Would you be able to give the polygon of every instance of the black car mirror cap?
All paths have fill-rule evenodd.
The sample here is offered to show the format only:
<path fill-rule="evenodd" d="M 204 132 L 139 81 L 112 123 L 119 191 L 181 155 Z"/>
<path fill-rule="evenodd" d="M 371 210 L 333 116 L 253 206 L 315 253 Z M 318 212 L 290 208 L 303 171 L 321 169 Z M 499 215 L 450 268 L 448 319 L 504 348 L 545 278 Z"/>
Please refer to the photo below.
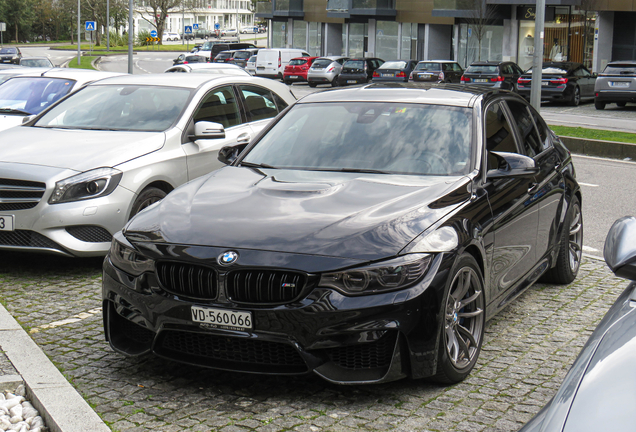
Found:
<path fill-rule="evenodd" d="M 248 143 L 242 143 L 238 144 L 229 145 L 225 146 L 220 149 L 217 157 L 219 161 L 227 165 L 231 164 L 237 159 L 240 154 L 246 147 Z"/>
<path fill-rule="evenodd" d="M 487 179 L 494 179 L 516 177 L 526 177 L 530 178 L 536 175 L 539 171 L 533 158 L 516 153 L 500 152 L 493 151 L 488 153 L 497 159 L 498 164 L 498 168 L 489 170 L 487 173 Z"/>
<path fill-rule="evenodd" d="M 194 130 L 195 128 L 194 134 L 191 138 L 195 140 L 206 139 L 218 139 L 225 138 L 226 134 L 225 133 L 224 126 L 220 123 L 204 121 L 200 121 L 195 123 Z"/>
<path fill-rule="evenodd" d="M 636 280 L 636 218 L 632 216 L 628 216 L 616 220 L 610 229 L 606 238 L 604 248 L 604 256 L 606 263 L 610 269 L 616 276 L 628 279 L 634 281 Z"/>

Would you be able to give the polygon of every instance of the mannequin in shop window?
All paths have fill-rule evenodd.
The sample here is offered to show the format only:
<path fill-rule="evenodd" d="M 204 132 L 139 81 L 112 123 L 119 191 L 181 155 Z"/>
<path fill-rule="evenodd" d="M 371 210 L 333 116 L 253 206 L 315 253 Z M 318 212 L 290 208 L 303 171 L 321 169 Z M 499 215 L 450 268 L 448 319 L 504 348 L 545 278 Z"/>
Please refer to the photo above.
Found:
<path fill-rule="evenodd" d="M 526 55 L 533 55 L 534 53 L 534 37 L 530 34 L 528 34 L 524 39 L 522 45 L 523 49 L 523 53 Z"/>
<path fill-rule="evenodd" d="M 553 61 L 562 61 L 562 49 L 559 43 L 559 39 L 555 38 L 553 42 L 554 42 L 553 46 L 550 52 L 550 59 Z"/>

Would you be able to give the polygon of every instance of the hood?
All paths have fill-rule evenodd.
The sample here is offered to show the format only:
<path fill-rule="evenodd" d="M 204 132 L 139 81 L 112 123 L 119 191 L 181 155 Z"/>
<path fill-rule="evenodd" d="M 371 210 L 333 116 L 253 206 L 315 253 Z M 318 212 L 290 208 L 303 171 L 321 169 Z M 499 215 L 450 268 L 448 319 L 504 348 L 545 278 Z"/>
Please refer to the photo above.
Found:
<path fill-rule="evenodd" d="M 467 177 L 426 177 L 282 170 L 263 170 L 241 167 L 225 167 L 177 189 L 155 206 L 141 213 L 130 222 L 124 232 L 130 241 L 160 241 L 174 244 L 214 246 L 372 260 L 396 255 L 414 238 L 448 212 L 469 198 Z"/>
<path fill-rule="evenodd" d="M 26 117 L 25 115 L 9 114 L 2 114 L 0 117 L 0 131 L 8 129 L 12 127 L 21 125 L 24 117 Z"/>
<path fill-rule="evenodd" d="M 0 133 L 0 162 L 30 164 L 69 169 L 75 170 L 80 172 L 99 167 L 114 167 L 122 163 L 160 149 L 164 144 L 166 135 L 162 132 L 131 132 L 55 129 L 32 127 L 14 127 Z"/>

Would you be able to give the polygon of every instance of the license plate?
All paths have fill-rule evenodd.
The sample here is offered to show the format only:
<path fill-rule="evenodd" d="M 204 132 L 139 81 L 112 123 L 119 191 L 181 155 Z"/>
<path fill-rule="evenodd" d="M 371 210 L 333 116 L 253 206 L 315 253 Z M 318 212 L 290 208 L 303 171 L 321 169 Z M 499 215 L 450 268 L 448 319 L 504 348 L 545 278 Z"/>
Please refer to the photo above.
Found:
<path fill-rule="evenodd" d="M 229 310 L 196 306 L 191 306 L 192 322 L 207 324 L 215 328 L 235 330 L 251 330 L 253 326 L 252 316 L 251 312 Z"/>
<path fill-rule="evenodd" d="M 382 74 L 382 77 L 393 77 L 396 75 L 394 74 Z"/>
<path fill-rule="evenodd" d="M 615 87 L 629 87 L 629 82 L 609 82 L 610 86 Z"/>
<path fill-rule="evenodd" d="M 14 229 L 14 216 L 12 215 L 0 215 L 0 231 L 13 231 Z"/>
<path fill-rule="evenodd" d="M 355 84 L 358 82 L 355 80 L 347 80 L 347 84 Z"/>
<path fill-rule="evenodd" d="M 486 79 L 475 79 L 472 81 L 477 82 L 487 82 L 490 80 Z"/>
<path fill-rule="evenodd" d="M 545 81 L 540 84 L 543 86 L 548 86 L 549 84 L 549 82 Z"/>
<path fill-rule="evenodd" d="M 289 76 L 290 79 L 296 79 L 299 77 L 297 76 Z"/>

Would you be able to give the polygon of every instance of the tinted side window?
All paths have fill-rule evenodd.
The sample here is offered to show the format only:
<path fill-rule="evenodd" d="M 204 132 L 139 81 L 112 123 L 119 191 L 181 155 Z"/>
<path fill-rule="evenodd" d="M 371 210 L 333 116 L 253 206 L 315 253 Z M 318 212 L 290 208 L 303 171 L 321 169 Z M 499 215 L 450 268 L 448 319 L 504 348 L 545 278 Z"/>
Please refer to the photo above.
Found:
<path fill-rule="evenodd" d="M 255 121 L 275 117 L 278 113 L 278 109 L 271 92 L 266 89 L 254 86 L 241 85 L 240 87 L 245 103 L 246 110 L 249 121 Z"/>
<path fill-rule="evenodd" d="M 213 90 L 205 97 L 195 113 L 194 118 L 194 122 L 203 121 L 207 121 L 221 123 L 226 128 L 240 124 L 240 116 L 234 92 L 231 86 L 227 86 Z"/>
<path fill-rule="evenodd" d="M 512 128 L 508 121 L 500 104 L 497 102 L 490 105 L 486 111 L 484 120 L 486 139 L 487 161 L 487 169 L 496 169 L 498 166 L 496 158 L 489 153 L 493 151 L 516 153 L 518 152 Z"/>
<path fill-rule="evenodd" d="M 521 102 L 510 100 L 508 100 L 507 103 L 521 136 L 522 141 L 523 151 L 527 156 L 533 157 L 542 151 L 543 147 L 539 138 L 538 132 L 535 127 L 535 124 L 526 105 Z"/>
<path fill-rule="evenodd" d="M 530 106 L 528 109 L 531 114 L 538 131 L 541 145 L 543 150 L 547 149 L 551 144 L 549 137 L 551 137 L 547 126 L 535 109 Z"/>

